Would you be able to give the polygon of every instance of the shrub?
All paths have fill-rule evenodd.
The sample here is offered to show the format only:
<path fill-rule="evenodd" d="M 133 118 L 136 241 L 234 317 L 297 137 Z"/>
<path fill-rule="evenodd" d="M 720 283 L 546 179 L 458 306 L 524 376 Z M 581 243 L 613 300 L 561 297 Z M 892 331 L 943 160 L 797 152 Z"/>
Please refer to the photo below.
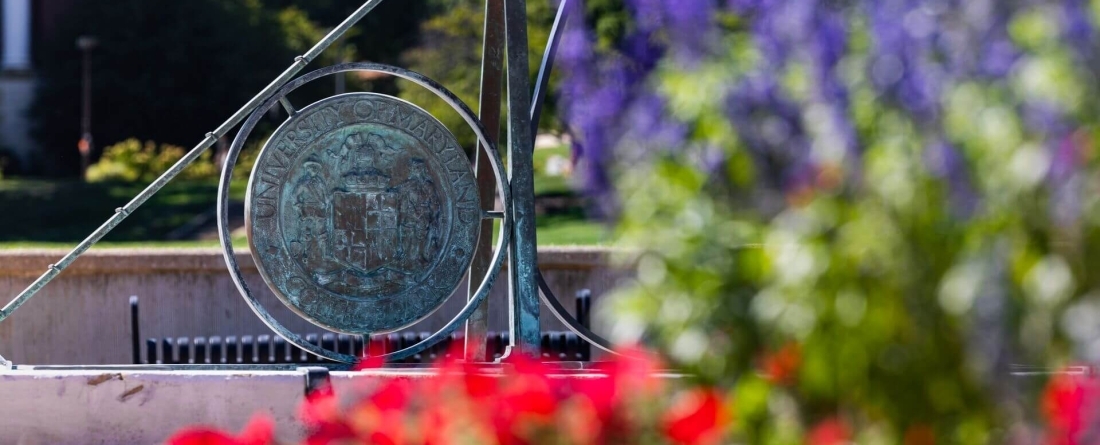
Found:
<path fill-rule="evenodd" d="M 87 179 L 92 182 L 120 181 L 125 182 L 151 182 L 166 171 L 186 153 L 186 148 L 164 144 L 159 145 L 151 141 L 143 143 L 134 138 L 131 138 L 106 148 L 100 160 L 88 168 Z M 177 176 L 182 179 L 198 180 L 216 178 L 218 170 L 212 160 L 212 152 L 208 151 Z"/>

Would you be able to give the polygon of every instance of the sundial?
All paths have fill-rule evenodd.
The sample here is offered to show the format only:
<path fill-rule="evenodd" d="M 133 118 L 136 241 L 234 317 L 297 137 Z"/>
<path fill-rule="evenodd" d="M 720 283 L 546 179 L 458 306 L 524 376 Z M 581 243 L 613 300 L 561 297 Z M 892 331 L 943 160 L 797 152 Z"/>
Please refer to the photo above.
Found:
<path fill-rule="evenodd" d="M 360 334 L 393 331 L 420 320 L 440 306 L 460 282 L 472 259 L 482 213 L 471 163 L 451 133 L 435 118 L 415 105 L 393 97 L 370 93 L 351 93 L 328 98 L 300 110 L 278 128 L 265 145 L 251 175 L 245 212 L 250 247 L 263 278 L 279 299 L 298 314 L 319 325 L 335 331 Z"/>
<path fill-rule="evenodd" d="M 310 342 L 281 323 L 260 303 L 241 274 L 228 226 L 229 191 L 237 158 L 259 121 L 280 103 L 287 116 L 261 150 L 249 181 L 245 215 L 251 253 L 266 284 L 287 307 L 313 324 L 338 332 L 367 335 L 398 330 L 424 319 L 453 294 L 468 271 L 471 284 L 465 305 L 452 319 L 421 342 L 381 356 L 386 360 L 399 360 L 423 352 L 466 324 L 468 341 L 486 333 L 486 298 L 508 257 L 509 350 L 537 358 L 540 352 L 540 299 L 554 315 L 585 341 L 610 352 L 609 343 L 580 324 L 555 297 L 537 268 L 533 176 L 533 138 L 565 18 L 575 2 L 561 0 L 533 93 L 529 84 L 525 0 L 487 0 L 481 82 L 480 116 L 440 84 L 420 74 L 394 66 L 365 62 L 343 63 L 294 77 L 384 0 L 367 0 L 352 14 L 206 137 L 178 162 L 124 206 L 0 310 L 0 323 L 236 126 L 241 126 L 225 158 L 218 191 L 218 223 L 224 259 L 237 290 L 251 309 L 275 333 L 302 349 L 335 362 L 352 363 L 361 359 Z M 286 97 L 299 87 L 325 77 L 356 72 L 396 77 L 430 91 L 456 111 L 478 137 L 477 175 L 450 131 L 422 108 L 394 97 L 368 92 L 334 95 L 297 110 Z M 507 92 L 508 172 L 504 170 L 497 144 L 502 87 Z M 500 220 L 495 242 L 478 238 L 488 219 Z M 486 360 L 483 344 L 467 350 L 469 360 Z M 492 195 L 500 201 L 499 211 L 483 201 Z M 0 367 L 12 366 L 0 356 Z"/>

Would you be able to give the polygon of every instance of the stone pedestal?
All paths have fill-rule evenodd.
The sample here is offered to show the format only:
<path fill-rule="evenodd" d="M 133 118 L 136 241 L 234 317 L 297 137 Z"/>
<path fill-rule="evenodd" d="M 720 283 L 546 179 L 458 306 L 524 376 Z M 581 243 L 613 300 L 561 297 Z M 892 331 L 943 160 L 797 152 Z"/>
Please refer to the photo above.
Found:
<path fill-rule="evenodd" d="M 304 435 L 296 413 L 305 396 L 307 374 L 303 371 L 121 371 L 99 370 L 31 370 L 0 371 L 0 442 L 26 445 L 49 444 L 106 444 L 129 445 L 161 443 L 181 428 L 198 424 L 211 426 L 237 433 L 255 413 L 263 412 L 274 420 L 279 443 L 297 443 Z M 433 378 L 433 369 L 384 369 L 359 372 L 331 372 L 330 381 L 337 397 L 354 397 L 358 388 L 371 387 L 382 380 Z M 602 378 L 599 374 L 573 371 L 550 377 L 555 378 Z"/>
<path fill-rule="evenodd" d="M 131 363 L 129 296 L 140 297 L 140 331 L 143 338 L 274 335 L 246 305 L 231 281 L 219 249 L 94 249 L 78 259 L 55 280 L 0 325 L 0 354 L 17 364 L 57 364 L 84 365 Z M 568 309 L 575 307 L 576 290 L 591 289 L 594 309 L 602 297 L 629 273 L 610 266 L 611 251 L 605 248 L 578 247 L 574 248 L 545 248 L 539 250 L 540 266 L 548 282 Z M 51 250 L 12 250 L 0 252 L 0 304 L 6 303 L 66 252 Z M 237 259 L 247 282 L 267 309 L 290 329 L 299 333 L 325 333 L 289 311 L 267 288 L 248 253 L 238 251 Z M 466 287 L 464 283 L 438 311 L 409 330 L 431 332 L 443 326 L 465 303 Z M 507 330 L 506 280 L 498 279 L 490 297 L 493 301 L 488 319 L 491 332 Z M 543 331 L 561 331 L 566 329 L 549 311 L 543 311 L 541 323 Z M 593 323 L 599 333 L 602 326 Z"/>

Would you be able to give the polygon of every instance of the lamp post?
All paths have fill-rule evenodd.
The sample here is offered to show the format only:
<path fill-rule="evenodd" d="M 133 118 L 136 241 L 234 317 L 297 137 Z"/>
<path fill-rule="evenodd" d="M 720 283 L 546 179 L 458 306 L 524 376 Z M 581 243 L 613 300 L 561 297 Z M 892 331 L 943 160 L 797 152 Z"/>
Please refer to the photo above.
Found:
<path fill-rule="evenodd" d="M 85 177 L 93 147 L 93 140 L 91 132 L 91 72 L 90 68 L 91 60 L 91 52 L 98 44 L 98 40 L 91 36 L 80 36 L 76 42 L 76 47 L 82 51 L 82 89 L 81 138 L 77 145 L 81 158 L 81 177 Z"/>

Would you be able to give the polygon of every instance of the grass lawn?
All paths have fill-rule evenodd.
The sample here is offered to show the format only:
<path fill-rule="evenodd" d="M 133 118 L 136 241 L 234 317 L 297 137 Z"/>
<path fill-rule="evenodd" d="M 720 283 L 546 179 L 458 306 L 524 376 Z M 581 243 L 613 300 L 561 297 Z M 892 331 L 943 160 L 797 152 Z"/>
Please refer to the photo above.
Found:
<path fill-rule="evenodd" d="M 112 215 L 114 208 L 123 206 L 144 188 L 143 184 L 89 183 L 74 180 L 56 181 L 6 179 L 0 181 L 0 230 L 0 248 L 54 247 L 72 248 Z M 217 241 L 165 241 L 167 234 L 204 212 L 212 210 L 216 202 L 217 184 L 212 181 L 190 182 L 174 181 L 156 194 L 102 240 L 96 247 L 217 247 Z M 598 244 L 609 239 L 604 225 L 586 219 L 581 209 L 570 210 L 541 217 L 537 220 L 539 245 L 585 245 Z M 573 193 L 567 178 L 540 175 L 551 155 L 569 157 L 568 148 L 540 149 L 535 154 L 537 195 L 561 195 Z M 246 183 L 242 181 L 234 181 L 230 199 L 243 201 Z M 247 243 L 243 238 L 233 240 L 238 249 L 246 249 Z"/>
<path fill-rule="evenodd" d="M 111 216 L 115 208 L 123 206 L 144 188 L 142 184 L 98 183 L 86 183 L 77 181 L 2 180 L 0 185 L 0 242 L 6 244 L 47 243 L 74 244 L 90 233 Z M 213 208 L 216 200 L 217 187 L 214 182 L 173 182 L 152 197 L 107 236 L 103 241 L 115 243 L 163 240 L 169 232 L 190 220 L 196 215 Z M 238 200 L 243 196 L 243 185 L 234 188 L 233 193 Z"/>
<path fill-rule="evenodd" d="M 570 179 L 562 176 L 550 176 L 545 174 L 548 161 L 555 156 L 562 157 L 567 160 L 570 159 L 570 147 L 564 146 L 555 148 L 547 148 L 535 150 L 533 156 L 533 164 L 535 171 L 534 183 L 537 196 L 538 195 L 569 194 L 574 193 L 574 189 L 570 183 Z"/>

